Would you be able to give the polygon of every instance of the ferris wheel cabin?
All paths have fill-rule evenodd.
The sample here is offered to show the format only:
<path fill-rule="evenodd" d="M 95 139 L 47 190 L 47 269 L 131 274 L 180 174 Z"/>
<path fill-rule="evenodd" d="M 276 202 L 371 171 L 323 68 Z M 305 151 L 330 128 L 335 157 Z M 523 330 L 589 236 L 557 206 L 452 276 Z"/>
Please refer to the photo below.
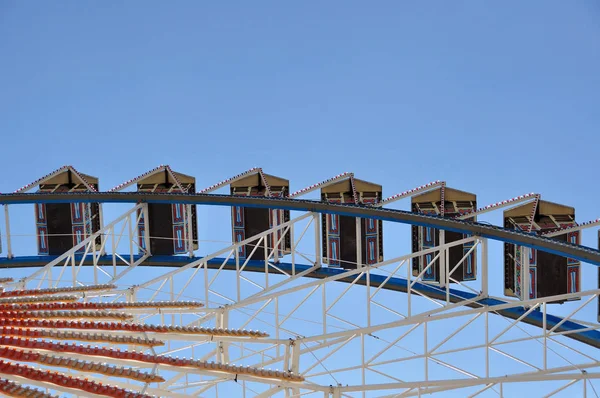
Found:
<path fill-rule="evenodd" d="M 189 234 L 191 229 L 192 237 L 191 242 L 194 251 L 198 249 L 198 239 L 196 206 L 187 206 L 180 203 L 174 204 L 148 203 L 150 243 L 150 252 L 154 255 L 166 255 L 183 254 L 190 251 L 190 246 Z M 172 193 L 195 193 L 195 177 L 175 172 L 165 167 L 164 169 L 137 180 L 137 192 Z M 146 225 L 142 214 L 139 218 L 138 228 L 140 249 L 145 249 L 144 231 Z"/>
<path fill-rule="evenodd" d="M 524 250 L 522 246 L 504 243 L 504 285 L 505 295 L 510 296 L 522 297 L 522 275 L 526 267 L 529 271 L 529 298 L 531 299 L 576 292 L 580 292 L 580 261 L 533 249 Z M 554 234 L 561 229 L 575 226 L 575 208 L 542 200 L 537 203 L 529 203 L 511 209 L 504 212 L 504 227 L 510 229 L 518 229 L 540 235 L 552 234 L 553 239 L 576 244 L 580 243 L 580 231 L 573 231 L 562 234 Z"/>
<path fill-rule="evenodd" d="M 448 218 L 455 218 L 476 211 L 476 198 L 475 194 L 454 189 L 443 186 L 443 187 L 418 195 L 413 196 L 411 200 L 412 212 L 440 216 Z M 449 271 L 459 264 L 457 269 L 449 276 L 457 282 L 475 280 L 477 276 L 476 263 L 476 251 L 473 247 L 473 242 L 449 247 Z M 435 247 L 441 244 L 440 231 L 434 228 L 419 226 L 412 226 L 412 253 Z M 413 259 L 412 265 L 413 275 L 419 276 L 438 254 L 434 252 Z M 423 273 L 423 280 L 429 282 L 440 282 L 440 270 L 441 262 L 439 258 Z M 444 243 L 451 243 L 468 237 L 470 235 L 445 230 L 444 237 Z M 467 221 L 475 221 L 475 217 L 466 219 Z"/>
<path fill-rule="evenodd" d="M 235 244 L 290 220 L 290 210 L 273 210 L 262 208 L 232 206 L 232 237 Z M 256 196 L 285 198 L 289 196 L 289 180 L 263 173 L 261 171 L 236 180 L 230 183 L 230 195 L 245 196 Z M 238 253 L 240 258 L 250 258 L 254 260 L 264 260 L 266 256 L 279 241 L 277 258 L 291 251 L 291 241 L 289 232 L 282 238 L 282 230 L 275 234 L 269 235 L 257 245 L 258 240 L 246 245 L 239 246 Z"/>
<path fill-rule="evenodd" d="M 328 214 L 322 214 L 322 246 L 323 262 L 331 266 L 347 269 L 357 269 L 357 264 L 364 265 L 370 265 L 375 264 L 383 260 L 383 235 L 382 221 L 378 220 Z M 382 201 L 382 186 L 377 184 L 353 178 L 347 179 L 321 188 L 321 200 L 332 203 L 345 203 L 371 205 Z M 360 241 L 360 249 L 357 244 L 357 237 Z M 360 228 L 360 234 L 356 233 Z"/>
<path fill-rule="evenodd" d="M 38 253 L 40 255 L 61 255 L 100 229 L 99 203 L 37 203 L 35 207 L 35 213 Z M 52 175 L 48 178 L 44 178 L 39 184 L 39 192 L 89 192 L 98 190 L 98 178 L 77 172 L 69 167 Z M 100 245 L 99 237 L 95 244 Z"/>

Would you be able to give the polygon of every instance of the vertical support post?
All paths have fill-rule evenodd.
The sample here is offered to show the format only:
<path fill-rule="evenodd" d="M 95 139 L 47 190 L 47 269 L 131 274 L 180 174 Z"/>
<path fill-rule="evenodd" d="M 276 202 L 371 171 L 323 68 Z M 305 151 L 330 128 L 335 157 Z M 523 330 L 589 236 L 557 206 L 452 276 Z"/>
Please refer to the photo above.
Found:
<path fill-rule="evenodd" d="M 371 327 L 371 304 L 370 283 L 370 268 L 367 268 L 366 273 L 366 294 L 367 298 L 366 302 L 367 308 L 366 307 L 367 321 L 367 327 Z"/>
<path fill-rule="evenodd" d="M 186 226 L 186 230 L 188 238 L 188 243 L 187 241 L 188 249 L 188 254 L 191 259 L 194 255 L 193 233 L 192 210 L 192 206 L 194 205 L 188 204 L 190 205 L 186 205 L 186 215 L 187 219 L 185 224 Z"/>
<path fill-rule="evenodd" d="M 126 223 L 127 221 L 129 229 L 128 227 L 129 236 L 128 234 L 129 242 L 129 248 L 130 252 L 129 261 L 130 261 L 129 265 L 131 266 L 134 262 L 134 241 L 135 237 L 133 224 L 135 219 L 136 219 L 136 216 L 135 211 L 133 214 L 129 214 L 126 219 Z"/>
<path fill-rule="evenodd" d="M 481 293 L 483 297 L 488 297 L 489 293 L 488 286 L 488 242 L 487 238 L 483 238 L 480 240 L 481 244 Z"/>
<path fill-rule="evenodd" d="M 428 372 L 428 359 L 429 355 L 428 350 L 428 338 L 427 327 L 428 323 L 424 321 L 423 325 L 424 335 L 424 340 L 423 338 L 424 344 L 424 378 L 427 383 L 429 381 Z"/>
<path fill-rule="evenodd" d="M 10 260 L 13 256 L 11 244 L 10 224 L 9 217 L 9 212 L 8 205 L 4 205 L 6 232 L 6 236 L 7 256 Z"/>
<path fill-rule="evenodd" d="M 238 303 L 241 299 L 241 294 L 240 273 L 240 264 L 239 249 L 238 247 L 234 247 L 234 252 L 236 267 L 236 283 L 237 299 Z"/>
<path fill-rule="evenodd" d="M 294 340 L 290 338 L 288 342 L 285 346 L 284 357 L 284 364 L 283 371 L 286 372 L 290 372 L 291 370 L 291 362 L 290 364 L 291 358 L 291 353 L 293 341 Z"/>
<path fill-rule="evenodd" d="M 337 387 L 333 387 L 333 389 L 332 398 L 341 398 L 341 392 L 339 386 L 335 386 Z M 363 396 L 365 393 L 366 392 L 363 392 Z"/>
<path fill-rule="evenodd" d="M 366 375 L 365 356 L 365 348 L 364 333 L 361 333 L 361 371 L 362 385 L 366 385 Z M 362 397 L 365 398 L 366 396 L 366 391 L 362 391 Z"/>
<path fill-rule="evenodd" d="M 259 240 L 257 244 L 260 245 L 261 240 L 263 241 L 264 253 L 264 264 L 265 284 L 265 289 L 268 288 L 269 284 L 269 264 L 268 257 L 269 259 L 268 250 L 268 235 L 265 235 Z"/>
<path fill-rule="evenodd" d="M 447 284 L 446 282 L 448 278 L 446 271 L 446 257 L 444 254 L 447 249 L 442 249 L 445 250 L 440 253 L 440 265 L 439 269 L 440 281 L 440 286 L 444 288 Z M 440 188 L 440 215 L 443 219 L 445 216 L 445 181 Z M 439 230 L 439 246 L 443 246 L 445 243 L 445 230 Z M 431 266 L 434 267 L 435 263 Z"/>
<path fill-rule="evenodd" d="M 326 283 L 322 284 L 322 316 L 323 330 L 323 334 L 327 334 L 327 317 L 326 288 Z"/>
<path fill-rule="evenodd" d="M 77 271 L 75 263 L 75 257 L 73 256 L 71 256 L 69 260 L 70 264 L 71 264 L 72 276 L 72 283 L 73 287 L 77 286 Z"/>
<path fill-rule="evenodd" d="M 98 272 L 97 259 L 94 258 L 93 264 L 94 278 L 94 284 L 98 284 Z M 90 246 L 93 247 L 95 246 L 95 240 L 92 240 L 86 245 L 88 249 Z M 74 253 L 70 256 L 73 256 L 74 258 Z M 48 269 L 51 270 L 52 268 Z"/>
<path fill-rule="evenodd" d="M 300 351 L 300 347 L 295 340 L 291 340 L 290 342 L 291 350 L 291 364 L 290 371 L 295 374 L 299 374 Z"/>
<path fill-rule="evenodd" d="M 294 339 L 290 341 L 291 355 L 291 363 L 290 370 L 292 374 L 299 375 L 300 350 L 301 348 Z M 295 397 L 300 396 L 300 389 L 297 387 L 293 387 L 293 393 Z"/>
<path fill-rule="evenodd" d="M 114 226 L 110 228 L 111 244 L 111 252 L 113 268 L 113 277 L 117 277 L 116 261 L 117 263 L 116 248 L 116 231 Z"/>
<path fill-rule="evenodd" d="M 411 260 L 410 260 L 406 262 L 407 274 L 407 317 L 411 317 L 411 286 L 412 282 L 411 277 L 412 277 L 411 268 Z"/>
<path fill-rule="evenodd" d="M 275 338 L 279 340 L 280 336 L 279 311 L 279 297 L 275 297 L 275 305 L 274 303 L 275 309 L 275 315 L 274 313 L 275 319 Z M 280 357 L 280 351 L 281 345 L 277 343 L 276 349 L 276 353 L 277 357 Z"/>
<path fill-rule="evenodd" d="M 543 324 L 542 329 L 544 335 L 543 344 L 543 369 L 546 370 L 547 368 L 547 314 L 547 310 L 546 303 L 545 301 L 542 305 Z"/>
<path fill-rule="evenodd" d="M 446 287 L 448 283 L 447 282 L 449 279 L 449 275 L 447 275 L 446 257 L 447 249 L 445 248 L 441 250 L 439 258 L 440 265 L 439 267 L 440 283 L 440 287 Z M 445 243 L 445 230 L 439 230 L 439 246 L 442 247 Z M 433 267 L 435 266 L 435 262 L 432 266 Z"/>
<path fill-rule="evenodd" d="M 169 282 L 170 296 L 169 300 L 171 301 L 175 301 L 174 282 L 174 278 L 172 274 L 169 278 Z M 175 319 L 175 313 L 171 314 L 171 324 L 176 324 Z"/>
<path fill-rule="evenodd" d="M 98 218 L 99 216 L 99 224 L 100 230 L 103 230 L 104 228 L 103 211 L 103 207 L 102 203 L 98 203 L 99 209 Z M 100 234 L 100 242 L 102 249 L 100 253 L 101 256 L 104 256 L 106 253 L 105 245 L 104 243 L 106 238 L 104 234 Z"/>
<path fill-rule="evenodd" d="M 528 300 L 530 296 L 530 287 L 529 268 L 530 248 L 523 247 L 521 251 L 521 259 L 520 257 L 521 265 L 521 278 L 522 284 L 521 288 L 522 294 L 521 300 Z"/>
<path fill-rule="evenodd" d="M 321 255 L 320 240 L 320 236 L 319 213 L 313 213 L 314 232 L 315 246 L 315 266 L 321 266 Z"/>
<path fill-rule="evenodd" d="M 209 299 L 209 292 L 210 288 L 209 283 L 209 278 L 208 267 L 207 262 L 205 262 L 198 266 L 202 266 L 204 269 L 204 275 L 205 295 L 205 306 L 208 307 L 210 306 Z"/>
<path fill-rule="evenodd" d="M 144 242 L 146 250 L 147 255 L 151 255 L 150 233 L 149 211 L 148 204 L 149 203 L 145 203 L 142 205 L 142 209 L 144 221 Z"/>
<path fill-rule="evenodd" d="M 486 344 L 485 350 L 486 374 L 485 372 L 486 378 L 489 378 L 489 368 L 490 370 L 489 361 L 489 312 L 485 311 L 485 346 Z"/>
<path fill-rule="evenodd" d="M 444 286 L 446 293 L 446 303 L 450 305 L 450 278 L 449 255 L 449 248 L 444 248 L 441 256 L 443 259 L 443 266 L 439 268 L 444 269 L 443 275 L 445 276 L 444 279 Z M 442 280 L 441 277 L 440 275 L 440 280 Z"/>
<path fill-rule="evenodd" d="M 102 251 L 97 253 L 97 248 L 96 239 L 93 239 L 89 244 L 89 250 L 92 254 L 93 263 L 94 267 L 97 267 L 100 256 L 104 250 L 103 246 L 100 246 L 101 250 Z M 89 204 L 84 204 L 88 209 L 88 214 L 91 214 L 91 204 L 87 203 Z M 91 217 L 90 219 L 90 231 L 94 231 L 91 225 Z M 105 234 L 101 234 L 100 237 L 103 238 Z M 101 238 L 101 245 L 103 241 Z M 86 234 L 86 238 L 88 237 Z"/>
<path fill-rule="evenodd" d="M 128 292 L 127 295 L 127 301 L 130 303 L 132 303 L 136 301 L 136 286 L 131 286 L 133 287 L 130 287 Z"/>
<path fill-rule="evenodd" d="M 246 389 L 247 391 L 246 385 L 246 381 L 244 380 L 242 380 L 242 388 L 243 394 L 242 398 L 246 398 Z M 245 356 L 245 352 L 244 345 L 242 345 L 241 348 L 241 357 L 243 357 Z"/>
<path fill-rule="evenodd" d="M 295 244 L 294 235 L 295 223 L 294 223 L 290 226 L 289 230 L 291 246 L 290 249 L 291 253 L 292 275 L 293 277 L 296 273 L 295 272 L 295 249 L 296 251 Z"/>
<path fill-rule="evenodd" d="M 127 292 L 126 298 L 127 302 L 132 303 L 136 302 L 137 300 L 137 286 L 134 285 L 128 289 L 128 294 Z M 133 316 L 133 321 L 135 322 L 139 322 L 141 315 L 142 314 L 138 314 L 134 313 Z"/>
<path fill-rule="evenodd" d="M 216 355 L 215 355 L 217 364 L 218 363 L 224 363 L 223 358 L 223 350 L 222 341 L 218 339 L 218 336 L 215 342 L 216 344 Z M 219 308 L 215 315 L 215 326 L 217 329 L 221 328 L 223 317 L 223 315 L 222 308 Z"/>
<path fill-rule="evenodd" d="M 357 268 L 362 268 L 363 266 L 362 255 L 362 241 L 361 224 L 361 220 L 360 216 L 355 218 L 356 228 L 356 256 Z"/>
<path fill-rule="evenodd" d="M 277 235 L 278 237 L 278 229 L 275 229 L 272 234 L 271 241 L 272 241 L 274 262 L 277 263 L 279 262 L 279 245 L 277 244 L 278 240 Z M 272 222 L 273 227 L 277 227 L 278 228 L 280 223 L 277 221 L 279 221 L 278 214 L 279 210 L 275 209 L 270 210 L 272 213 L 271 218 L 272 216 L 273 224 Z M 284 239 L 282 239 L 283 243 Z"/>
<path fill-rule="evenodd" d="M 229 346 L 229 343 L 224 341 L 217 341 L 217 363 L 229 363 L 229 354 L 228 350 Z M 216 315 L 216 327 L 223 329 L 228 329 L 228 312 L 227 308 L 223 307 L 219 309 Z"/>

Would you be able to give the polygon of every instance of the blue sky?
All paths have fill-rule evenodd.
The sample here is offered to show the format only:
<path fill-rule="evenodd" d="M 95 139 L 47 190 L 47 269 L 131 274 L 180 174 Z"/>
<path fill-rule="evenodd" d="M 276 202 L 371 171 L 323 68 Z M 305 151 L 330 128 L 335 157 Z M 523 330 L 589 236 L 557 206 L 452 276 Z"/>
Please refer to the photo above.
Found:
<path fill-rule="evenodd" d="M 427 6 L 383 1 L 371 7 L 355 2 L 284 4 L 278 2 L 213 4 L 180 1 L 176 7 L 159 2 L 24 2 L 0 1 L 0 50 L 5 61 L 0 64 L 0 118 L 5 164 L 12 172 L 3 178 L 1 190 L 6 191 L 67 162 L 101 177 L 105 188 L 162 162 L 197 176 L 205 185 L 255 165 L 287 177 L 299 188 L 341 171 L 354 171 L 360 177 L 383 183 L 391 192 L 439 178 L 479 193 L 482 202 L 531 191 L 540 191 L 552 199 L 572 203 L 582 210 L 595 193 L 590 184 L 595 174 L 596 143 L 600 114 L 597 110 L 600 90 L 600 7 L 594 1 L 570 2 L 551 1 L 502 3 L 440 2 Z"/>
<path fill-rule="evenodd" d="M 159 164 L 170 164 L 175 170 L 196 176 L 199 189 L 256 165 L 290 180 L 293 191 L 344 171 L 354 171 L 357 177 L 383 184 L 385 196 L 437 179 L 448 181 L 449 186 L 477 193 L 481 205 L 533 191 L 541 193 L 544 199 L 575 206 L 578 222 L 600 217 L 595 204 L 600 117 L 600 6 L 594 1 L 469 2 L 465 1 L 418 3 L 383 1 L 372 4 L 357 2 L 180 2 L 136 1 L 88 2 L 66 1 L 44 2 L 0 0 L 0 146 L 2 150 L 0 192 L 9 192 L 62 165 L 71 164 L 83 172 L 99 177 L 104 190 Z M 583 244 L 595 246 L 595 232 L 584 233 Z M 500 213 L 485 220 L 500 223 Z M 227 237 L 228 221 L 223 224 L 222 236 Z M 586 271 L 592 281 L 595 270 Z"/>

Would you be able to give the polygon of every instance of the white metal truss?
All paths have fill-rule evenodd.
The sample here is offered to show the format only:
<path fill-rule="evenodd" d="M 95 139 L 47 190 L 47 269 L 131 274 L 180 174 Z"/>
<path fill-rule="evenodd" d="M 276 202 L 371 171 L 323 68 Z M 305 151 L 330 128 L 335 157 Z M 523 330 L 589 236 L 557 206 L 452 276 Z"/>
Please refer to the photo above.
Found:
<path fill-rule="evenodd" d="M 320 214 L 307 212 L 265 231 L 214 252 L 179 263 L 175 268 L 143 265 L 153 256 L 139 247 L 136 224 L 149 220 L 147 205 L 140 202 L 71 249 L 15 282 L 2 282 L 5 291 L 112 284 L 107 289 L 73 293 L 87 303 L 157 303 L 153 306 L 115 310 L 133 317 L 129 322 L 177 326 L 169 332 L 102 330 L 103 335 L 156 339 L 165 344 L 160 347 L 135 347 L 139 352 L 212 362 L 210 367 L 180 367 L 162 364 L 154 366 L 134 360 L 103 357 L 102 361 L 115 366 L 130 366 L 165 377 L 161 384 L 118 380 L 119 385 L 131 390 L 161 396 L 236 396 L 403 397 L 456 392 L 460 396 L 513 396 L 522 383 L 536 383 L 542 396 L 584 392 L 591 395 L 600 376 L 600 354 L 590 346 L 585 334 L 598 332 L 598 323 L 587 320 L 600 296 L 600 289 L 530 300 L 505 299 L 490 296 L 488 239 L 475 236 L 350 270 L 321 267 Z M 459 282 L 454 274 L 469 253 L 456 264 L 449 263 L 449 248 L 471 242 L 478 255 L 479 281 Z M 263 373 L 230 367 L 226 364 L 275 369 L 302 377 L 302 381 L 275 378 L 267 369 Z M 73 391 L 7 374 L 6 379 L 68 394 Z M 441 283 L 424 282 L 422 275 L 441 258 Z M 417 276 L 413 274 L 411 260 L 432 253 L 432 259 Z M 160 307 L 159 302 L 200 301 L 202 308 Z M 218 330 L 261 330 L 269 335 L 261 338 L 243 334 L 218 334 Z M 389 198 L 387 203 L 439 186 L 439 181 Z M 291 252 L 279 259 L 276 248 L 288 234 L 291 238 Z M 94 375 L 89 380 L 117 383 L 116 379 Z M 239 247 L 253 247 L 246 258 L 240 257 Z M 251 259 L 258 250 L 264 250 L 261 261 Z M 10 237 L 10 225 L 6 216 L 5 241 Z M 268 236 L 278 236 L 271 247 L 266 246 Z M 510 205 L 533 198 L 526 196 L 510 201 Z M 550 303 L 575 299 L 558 308 Z M 67 357 L 84 360 L 87 356 L 67 353 Z M 99 236 L 104 237 L 100 249 L 94 243 Z M 575 228 L 600 225 L 598 220 Z M 150 247 L 147 231 L 145 248 Z M 551 315 L 559 310 L 560 318 Z M 583 327 L 574 329 L 573 322 Z"/>
<path fill-rule="evenodd" d="M 21 288 L 25 288 L 28 283 L 37 281 L 39 289 L 47 281 L 49 287 L 57 287 L 64 278 L 68 279 L 73 286 L 84 283 L 77 281 L 86 259 L 91 258 L 93 270 L 93 284 L 100 284 L 101 274 L 110 279 L 107 283 L 113 283 L 117 281 L 147 259 L 150 254 L 147 249 L 139 246 L 135 229 L 142 215 L 148 215 L 148 204 L 139 204 L 134 207 L 72 248 L 21 280 L 19 284 Z M 110 239 L 111 246 L 110 255 L 112 266 L 112 275 L 100 263 L 101 253 L 105 252 Z M 126 258 L 118 253 L 117 248 L 123 242 L 129 249 L 129 254 Z M 101 236 L 105 237 L 99 250 L 96 247 L 95 240 Z M 147 231 L 144 237 L 146 241 L 145 247 L 149 248 L 149 236 Z M 143 255 L 137 259 L 136 250 L 143 251 Z M 51 273 L 59 271 L 58 277 L 53 277 Z M 127 267 L 118 273 L 117 267 Z M 65 277 L 65 272 L 69 269 L 70 275 Z M 81 256 L 77 256 L 81 249 L 84 250 Z M 137 210 L 142 210 L 138 215 Z"/>

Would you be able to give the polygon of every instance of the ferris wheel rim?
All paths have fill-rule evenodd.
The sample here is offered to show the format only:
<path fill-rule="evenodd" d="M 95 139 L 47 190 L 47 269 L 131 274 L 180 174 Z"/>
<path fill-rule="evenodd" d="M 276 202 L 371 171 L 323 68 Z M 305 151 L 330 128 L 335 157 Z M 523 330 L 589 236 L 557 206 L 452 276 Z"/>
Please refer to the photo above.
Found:
<path fill-rule="evenodd" d="M 329 206 L 330 208 L 328 211 L 332 212 L 334 214 L 347 215 L 343 212 L 345 211 L 349 208 L 358 208 L 360 212 L 361 211 L 370 210 L 369 207 L 349 205 L 351 206 L 346 205 L 342 205 L 344 209 L 345 210 L 341 210 L 341 208 L 336 207 L 338 206 L 332 205 L 334 206 Z M 321 269 L 328 273 L 343 272 L 348 270 L 343 270 L 330 267 L 325 267 Z M 276 204 L 269 204 L 268 206 L 264 206 L 264 207 L 273 208 L 282 208 Z M 185 262 L 193 261 L 193 259 L 191 260 L 187 258 L 180 256 L 172 256 L 175 258 L 181 258 L 185 260 Z M 259 269 L 255 270 L 251 267 L 247 269 L 248 271 L 257 272 L 261 272 L 263 271 Z M 311 203 L 322 204 L 321 202 L 306 201 L 306 203 Z M 47 260 L 50 257 L 46 256 L 40 256 Z M 279 202 L 281 200 L 277 199 L 276 201 L 273 201 L 273 203 Z M 69 194 L 65 196 L 67 196 L 71 197 L 75 195 Z M 219 261 L 223 259 L 219 259 L 215 258 L 215 261 Z M 465 294 L 467 292 L 460 291 L 461 294 Z M 215 204 L 219 204 L 223 205 L 223 203 L 212 203 Z M 321 213 L 327 212 L 325 211 L 318 211 Z M 296 264 L 296 266 L 300 266 L 303 264 Z M 402 278 L 395 278 L 399 280 L 404 279 Z M 248 202 L 248 200 L 245 200 L 241 202 Z M 465 225 L 472 225 L 474 224 L 469 224 L 465 223 Z M 256 261 L 258 261 L 262 263 L 261 259 Z M 309 209 L 307 210 L 304 211 L 313 211 Z M 127 194 L 125 195 L 131 196 L 131 194 Z M 72 201 L 74 200 L 69 200 L 66 202 Z M 214 195 L 207 195 L 210 196 L 216 196 Z M 430 218 L 436 218 L 434 217 L 427 217 Z M 228 195 L 227 198 L 231 198 Z M 576 333 L 575 335 L 579 334 L 580 333 Z M 89 201 L 94 201 L 93 199 Z M 492 239 L 496 240 L 497 239 L 491 238 Z M 341 280 L 341 281 L 346 282 L 346 281 Z M 38 202 L 37 200 L 34 202 Z M 315 217 L 317 216 L 315 213 Z M 158 257 L 160 256 L 156 256 L 154 257 Z M 405 282 L 406 284 L 406 280 L 404 280 Z M 593 345 L 596 347 L 598 346 Z M 130 201 L 129 198 L 128 201 Z M 387 209 L 386 212 L 388 212 Z M 595 329 L 594 332 L 596 332 Z M 440 228 L 443 229 L 445 228 Z M 501 229 L 503 228 L 498 228 Z"/>
<path fill-rule="evenodd" d="M 239 206 L 333 214 L 344 216 L 369 218 L 397 223 L 430 227 L 447 231 L 466 233 L 506 243 L 515 244 L 582 261 L 600 267 L 600 250 L 553 239 L 526 232 L 486 224 L 400 210 L 379 208 L 363 205 L 270 197 L 260 197 L 208 194 L 127 192 L 84 192 L 50 193 L 37 193 L 22 193 L 0 194 L 0 204 L 69 203 L 150 203 L 232 206 Z"/>

